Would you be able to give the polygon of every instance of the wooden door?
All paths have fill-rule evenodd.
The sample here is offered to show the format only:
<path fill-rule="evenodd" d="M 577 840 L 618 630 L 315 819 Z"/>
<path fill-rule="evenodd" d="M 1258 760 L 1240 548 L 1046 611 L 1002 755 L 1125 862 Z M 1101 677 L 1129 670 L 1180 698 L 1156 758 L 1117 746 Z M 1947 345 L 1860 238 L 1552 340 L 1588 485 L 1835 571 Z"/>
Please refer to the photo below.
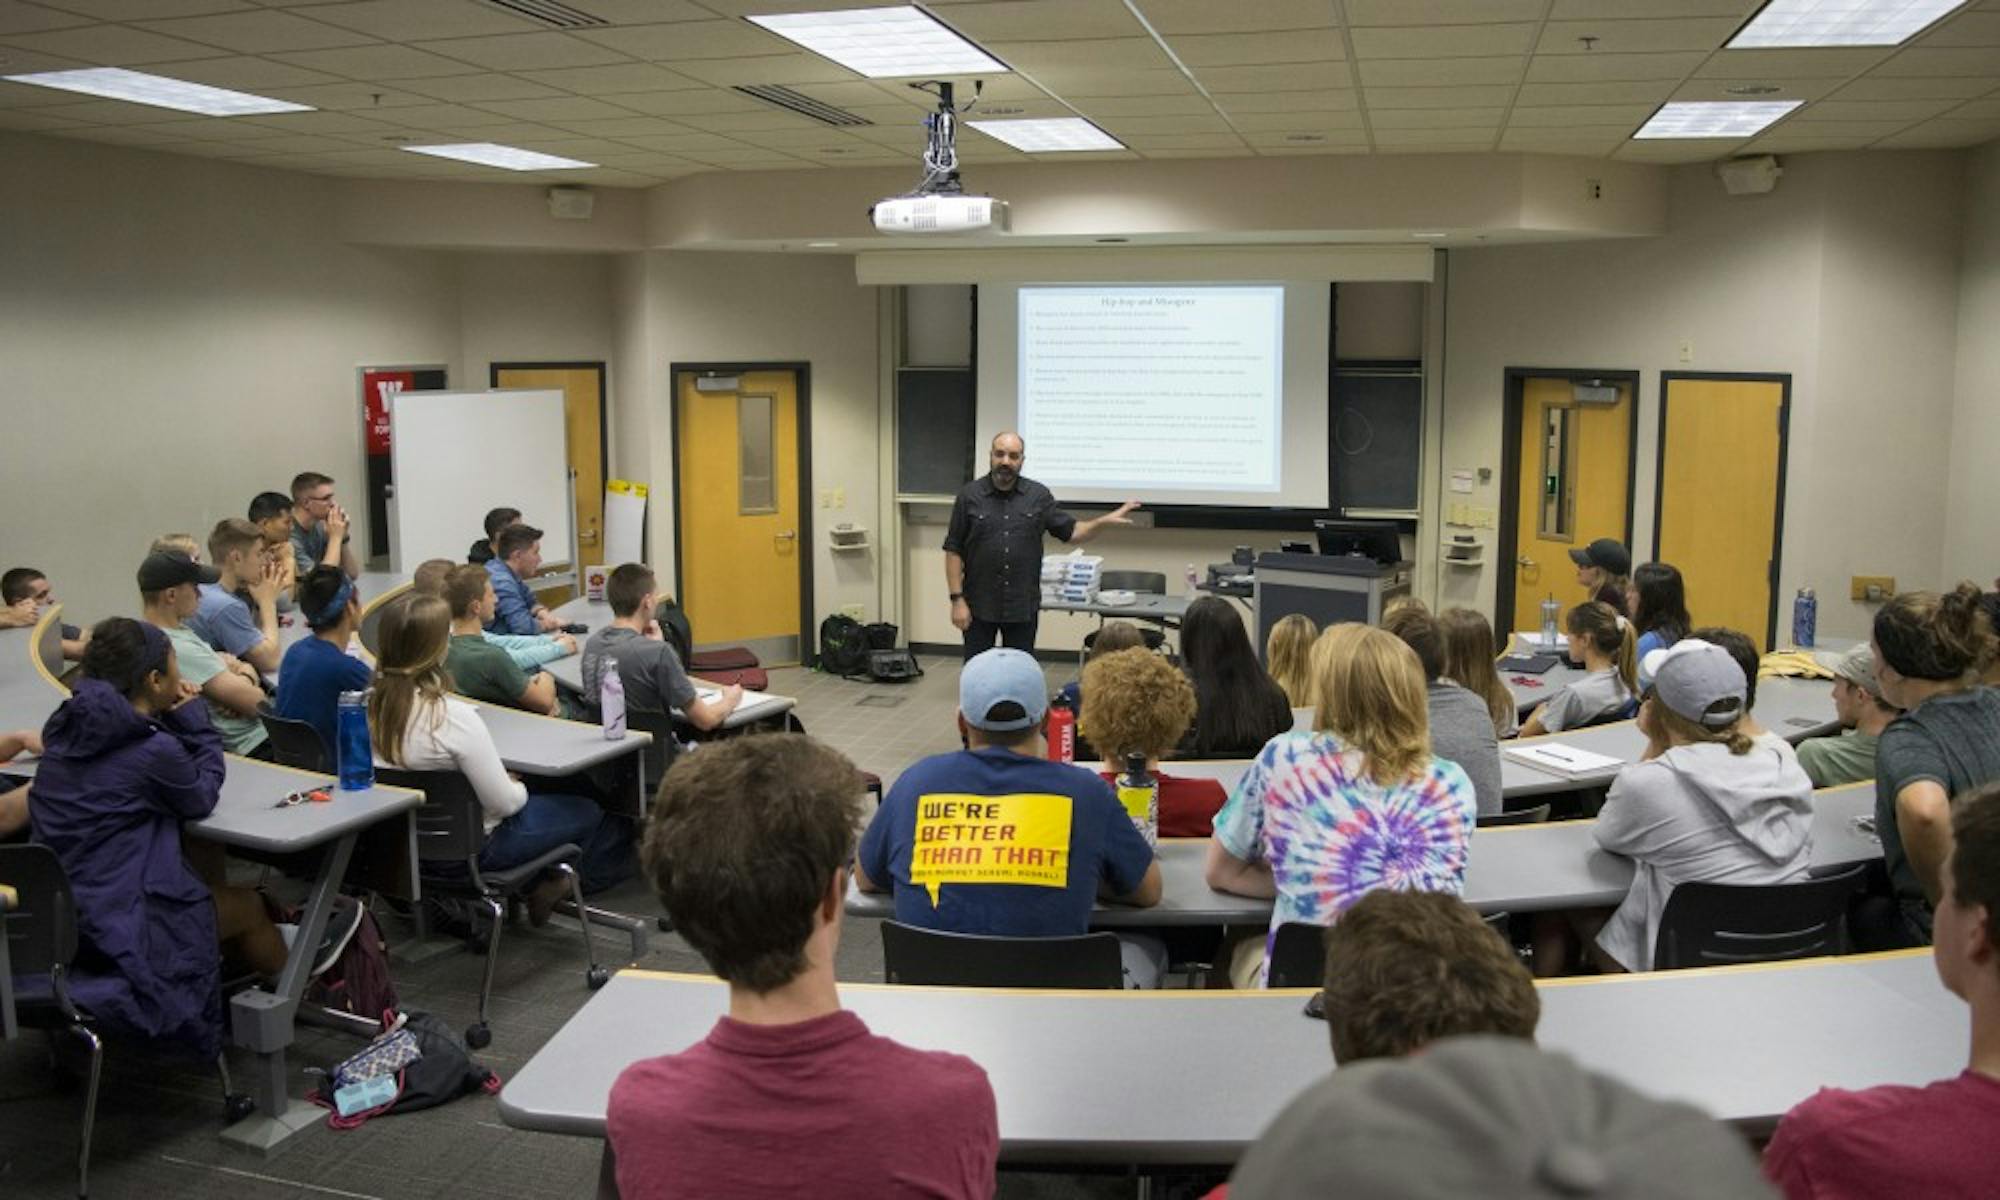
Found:
<path fill-rule="evenodd" d="M 602 533 L 605 480 L 605 369 L 602 363 L 492 365 L 491 384 L 494 388 L 559 390 L 564 393 L 568 444 L 576 519 L 576 567 L 602 564 Z M 543 594 L 544 602 L 554 606 L 573 597 L 573 589 L 562 589 Z M 553 561 L 557 556 L 545 549 L 545 555 Z"/>
<path fill-rule="evenodd" d="M 694 373 L 682 372 L 677 380 L 677 498 L 681 598 L 698 645 L 747 644 L 768 664 L 800 662 L 802 561 L 809 549 L 799 498 L 799 399 L 796 374 L 789 370 L 744 372 L 733 391 L 698 390 Z"/>
<path fill-rule="evenodd" d="M 1606 536 L 1626 543 L 1629 534 L 1632 391 L 1628 384 L 1618 383 L 1616 404 L 1578 402 L 1574 382 L 1566 378 L 1530 377 L 1522 380 L 1518 435 L 1519 457 L 1514 485 L 1516 491 L 1512 623 L 1515 629 L 1539 629 L 1541 601 L 1553 596 L 1566 609 L 1586 598 L 1575 582 L 1576 568 L 1568 553 Z"/>
<path fill-rule="evenodd" d="M 1763 650 L 1769 650 L 1774 632 L 1779 525 L 1782 514 L 1784 433 L 1790 377 L 1663 377 L 1659 477 L 1655 533 L 1656 557 L 1681 569 L 1689 608 L 1696 626 L 1719 625 L 1745 632 Z"/>

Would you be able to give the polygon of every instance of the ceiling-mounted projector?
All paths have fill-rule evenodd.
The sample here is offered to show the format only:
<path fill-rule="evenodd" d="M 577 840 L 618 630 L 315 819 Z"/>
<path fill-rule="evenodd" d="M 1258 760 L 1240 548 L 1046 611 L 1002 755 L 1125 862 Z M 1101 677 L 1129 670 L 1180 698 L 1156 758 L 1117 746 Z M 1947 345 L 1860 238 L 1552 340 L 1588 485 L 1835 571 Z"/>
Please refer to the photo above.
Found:
<path fill-rule="evenodd" d="M 910 85 L 938 96 L 937 110 L 926 118 L 927 142 L 923 157 L 925 176 L 911 193 L 878 201 L 869 211 L 876 230 L 891 234 L 942 234 L 1008 230 L 1008 210 L 1005 201 L 965 194 L 958 177 L 955 139 L 959 111 L 954 102 L 954 85 L 946 80 Z M 975 81 L 975 99 L 964 107 L 969 110 L 976 104 L 983 85 Z"/>

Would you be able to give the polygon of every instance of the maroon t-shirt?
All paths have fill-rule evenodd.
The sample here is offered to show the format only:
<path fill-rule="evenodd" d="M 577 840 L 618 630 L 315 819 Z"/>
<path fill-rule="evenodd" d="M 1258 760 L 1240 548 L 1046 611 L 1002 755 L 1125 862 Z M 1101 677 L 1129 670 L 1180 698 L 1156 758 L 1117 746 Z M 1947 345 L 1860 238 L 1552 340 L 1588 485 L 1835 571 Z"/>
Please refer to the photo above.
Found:
<path fill-rule="evenodd" d="M 1159 785 L 1159 837 L 1211 837 L 1213 818 L 1227 800 L 1227 791 L 1218 780 L 1172 776 L 1162 772 L 1155 772 Z M 1120 771 L 1099 772 L 1103 778 L 1115 786 Z"/>
<path fill-rule="evenodd" d="M 985 1073 L 975 1062 L 955 1054 L 917 1050 L 871 1034 L 859 1017 L 844 1011 L 789 1025 L 761 1026 L 722 1017 L 705 1040 L 678 1054 L 638 1061 L 621 1073 L 610 1094 L 607 1125 L 623 1200 L 657 1197 L 750 1198 L 797 1194 L 821 1197 L 989 1197 L 994 1193 L 998 1140 L 995 1101 Z"/>
<path fill-rule="evenodd" d="M 1825 1088 L 1792 1109 L 1780 1124 L 1762 1159 L 1765 1173 L 1792 1200 L 1867 1200 L 1878 1197 L 1921 1197 L 1927 1200 L 1986 1199 L 2000 1190 L 2000 1079 L 1970 1071 L 1924 1087 L 1882 1086 L 1856 1092 Z"/>

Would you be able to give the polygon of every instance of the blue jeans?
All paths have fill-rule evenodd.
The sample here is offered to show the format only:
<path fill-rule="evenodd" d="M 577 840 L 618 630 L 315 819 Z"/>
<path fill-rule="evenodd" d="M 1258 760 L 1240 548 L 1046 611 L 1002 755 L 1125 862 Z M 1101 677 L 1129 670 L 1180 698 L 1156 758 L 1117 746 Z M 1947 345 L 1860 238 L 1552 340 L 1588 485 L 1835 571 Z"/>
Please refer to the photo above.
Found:
<path fill-rule="evenodd" d="M 628 821 L 605 813 L 594 800 L 580 796 L 531 792 L 525 806 L 492 829 L 480 854 L 481 868 L 498 871 L 518 866 L 564 844 L 575 844 L 583 850 L 578 868 L 585 891 L 596 891 L 618 884 L 633 872 L 632 834 Z"/>

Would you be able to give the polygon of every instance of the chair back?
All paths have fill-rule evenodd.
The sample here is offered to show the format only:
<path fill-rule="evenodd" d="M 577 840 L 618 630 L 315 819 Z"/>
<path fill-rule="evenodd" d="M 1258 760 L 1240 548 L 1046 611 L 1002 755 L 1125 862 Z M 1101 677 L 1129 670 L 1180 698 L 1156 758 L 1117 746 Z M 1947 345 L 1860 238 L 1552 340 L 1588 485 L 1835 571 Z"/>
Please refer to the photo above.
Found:
<path fill-rule="evenodd" d="M 1164 572 L 1125 570 L 1114 570 L 1101 572 L 1099 585 L 1101 590 L 1126 590 L 1138 593 L 1165 594 L 1167 578 Z"/>
<path fill-rule="evenodd" d="M 264 711 L 259 716 L 268 736 L 275 760 L 282 766 L 319 773 L 333 773 L 333 755 L 325 744 L 316 727 L 306 721 L 281 717 Z"/>
<path fill-rule="evenodd" d="M 1848 952 L 1847 911 L 1850 896 L 1861 887 L 1867 864 L 1858 864 L 1833 874 L 1794 883 L 1754 885 L 1679 883 L 1663 911 L 1653 959 L 1655 970 L 1789 960 Z"/>
<path fill-rule="evenodd" d="M 403 584 L 387 592 L 364 606 L 356 637 L 372 659 L 379 657 L 380 626 L 384 615 L 391 604 L 400 603 L 413 593 L 413 584 Z"/>
<path fill-rule="evenodd" d="M 1273 988 L 1320 987 L 1324 978 L 1324 926 L 1303 922 L 1288 922 L 1280 926 L 1272 942 L 1267 969 L 1266 987 Z"/>
<path fill-rule="evenodd" d="M 1047 938 L 985 936 L 929 930 L 885 920 L 881 927 L 887 977 L 890 984 L 1006 988 L 1120 989 L 1124 986 L 1122 960 L 1116 935 L 1106 932 Z"/>
<path fill-rule="evenodd" d="M 7 939 L 10 971 L 15 976 L 53 974 L 71 963 L 79 946 L 73 897 L 64 871 L 53 850 L 40 844 L 0 845 L 0 882 L 16 890 L 16 904 L 0 911 L 0 931 Z"/>
<path fill-rule="evenodd" d="M 44 614 L 34 633 L 36 652 L 42 665 L 50 677 L 59 679 L 65 672 L 65 660 L 63 654 L 60 615 L 60 606 L 56 606 Z"/>
<path fill-rule="evenodd" d="M 459 771 L 376 768 L 376 783 L 421 791 L 426 799 L 413 811 L 419 864 L 448 862 L 474 867 L 485 840 L 483 812 L 470 782 Z"/>
<path fill-rule="evenodd" d="M 1476 819 L 1476 828 L 1481 828 L 1546 823 L 1552 809 L 1548 802 L 1529 808 L 1504 811 L 1500 813 L 1479 815 Z"/>

